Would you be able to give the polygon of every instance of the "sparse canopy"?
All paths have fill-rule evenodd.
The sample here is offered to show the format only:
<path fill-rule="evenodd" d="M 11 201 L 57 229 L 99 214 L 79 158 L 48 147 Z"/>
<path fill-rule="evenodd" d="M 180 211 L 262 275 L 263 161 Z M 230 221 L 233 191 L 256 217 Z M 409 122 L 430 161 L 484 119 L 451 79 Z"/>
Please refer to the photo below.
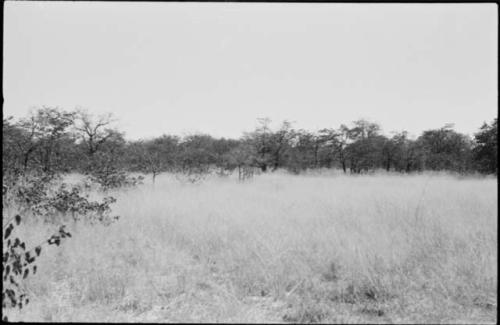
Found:
<path fill-rule="evenodd" d="M 464 173 L 474 171 L 488 174 L 497 173 L 497 118 L 490 124 L 485 123 L 475 135 L 474 140 L 453 130 L 453 125 L 446 125 L 439 129 L 425 131 L 416 139 L 411 138 L 405 130 L 388 137 L 382 134 L 380 125 L 363 119 L 355 121 L 348 125 L 342 124 L 337 128 L 325 128 L 315 132 L 293 128 L 291 122 L 284 120 L 277 129 L 273 129 L 269 118 L 258 119 L 258 124 L 254 131 L 245 134 L 239 139 L 218 139 L 202 134 L 194 134 L 181 137 L 169 135 L 142 141 L 126 141 L 121 133 L 113 127 L 114 119 L 110 114 L 96 117 L 86 111 L 78 110 L 71 112 L 51 107 L 42 107 L 19 121 L 7 117 L 3 119 L 3 162 L 4 170 L 24 172 L 34 169 L 49 171 L 89 171 L 99 169 L 113 170 L 122 169 L 152 174 L 154 179 L 160 172 L 171 171 L 194 173 L 206 173 L 215 170 L 222 176 L 237 168 L 241 177 L 242 171 L 257 168 L 263 172 L 274 171 L 281 168 L 297 173 L 307 169 L 322 168 L 339 168 L 345 173 L 367 173 L 381 168 L 388 171 L 407 172 L 427 170 L 448 170 Z"/>
<path fill-rule="evenodd" d="M 498 160 L 497 151 L 498 147 L 497 136 L 498 132 L 497 119 L 496 117 L 491 124 L 484 123 L 479 132 L 475 134 L 475 138 L 476 146 L 473 150 L 474 158 L 477 167 L 479 171 L 485 173 L 498 174 Z"/>
<path fill-rule="evenodd" d="M 103 115 L 95 118 L 86 111 L 84 110 L 78 110 L 76 113 L 75 129 L 78 136 L 87 147 L 88 156 L 92 157 L 108 139 L 117 134 L 117 131 L 108 127 L 115 121 L 111 114 Z"/>

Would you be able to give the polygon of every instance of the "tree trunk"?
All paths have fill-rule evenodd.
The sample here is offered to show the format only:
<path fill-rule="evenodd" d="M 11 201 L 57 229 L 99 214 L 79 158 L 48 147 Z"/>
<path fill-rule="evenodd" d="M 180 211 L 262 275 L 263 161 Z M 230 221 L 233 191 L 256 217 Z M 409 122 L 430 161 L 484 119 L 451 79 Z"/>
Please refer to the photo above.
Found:
<path fill-rule="evenodd" d="M 356 173 L 356 165 L 351 158 L 350 165 L 350 170 L 351 174 Z"/>
<path fill-rule="evenodd" d="M 23 164 L 24 170 L 26 173 L 27 169 L 28 162 L 29 160 L 30 150 L 24 154 L 24 160 Z"/>
<path fill-rule="evenodd" d="M 411 162 L 407 161 L 406 166 L 406 172 L 409 173 L 411 169 Z"/>
<path fill-rule="evenodd" d="M 43 160 L 43 170 L 46 172 L 50 172 L 51 166 L 50 160 L 52 151 L 50 147 L 48 147 L 45 151 L 45 156 Z"/>
<path fill-rule="evenodd" d="M 318 166 L 318 155 L 319 147 L 316 143 L 314 150 L 315 148 L 314 153 L 314 167 L 317 168 Z"/>

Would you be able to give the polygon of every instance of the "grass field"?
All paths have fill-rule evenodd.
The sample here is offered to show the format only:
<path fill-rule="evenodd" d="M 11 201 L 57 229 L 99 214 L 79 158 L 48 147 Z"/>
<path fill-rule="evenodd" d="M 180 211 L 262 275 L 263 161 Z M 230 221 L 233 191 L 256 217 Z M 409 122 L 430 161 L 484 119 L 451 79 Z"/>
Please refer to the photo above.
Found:
<path fill-rule="evenodd" d="M 66 322 L 255 322 L 402 323 L 497 323 L 497 178 L 459 178 L 445 174 L 344 176 L 334 173 L 299 175 L 276 173 L 257 176 L 241 184 L 234 178 L 210 178 L 199 184 L 183 183 L 171 175 L 159 175 L 154 186 L 149 178 L 137 188 L 112 192 L 117 199 L 113 212 L 122 218 L 110 227 L 77 224 L 70 227 L 73 237 L 58 247 L 48 247 L 38 261 L 39 272 L 27 282 L 31 303 L 20 312 L 9 311 L 10 320 Z M 27 243 L 43 240 L 56 226 L 31 224 L 25 230 Z"/>

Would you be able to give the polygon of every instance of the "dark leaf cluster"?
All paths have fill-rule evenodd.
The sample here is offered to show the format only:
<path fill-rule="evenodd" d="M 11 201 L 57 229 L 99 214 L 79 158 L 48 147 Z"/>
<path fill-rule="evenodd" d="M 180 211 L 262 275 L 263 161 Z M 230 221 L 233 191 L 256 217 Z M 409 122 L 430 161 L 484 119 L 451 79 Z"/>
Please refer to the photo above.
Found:
<path fill-rule="evenodd" d="M 21 223 L 21 215 L 16 215 L 3 226 L 3 245 L 2 268 L 3 287 L 2 290 L 2 309 L 7 308 L 17 308 L 21 309 L 29 303 L 29 300 L 23 286 L 23 281 L 31 274 L 36 274 L 38 269 L 35 263 L 37 258 L 41 255 L 43 244 L 54 245 L 59 246 L 62 238 L 72 237 L 70 233 L 66 231 L 64 225 L 60 227 L 57 233 L 53 234 L 50 238 L 31 249 L 28 249 L 26 244 L 23 239 L 13 235 L 14 231 Z M 7 316 L 2 319 L 8 321 Z"/>

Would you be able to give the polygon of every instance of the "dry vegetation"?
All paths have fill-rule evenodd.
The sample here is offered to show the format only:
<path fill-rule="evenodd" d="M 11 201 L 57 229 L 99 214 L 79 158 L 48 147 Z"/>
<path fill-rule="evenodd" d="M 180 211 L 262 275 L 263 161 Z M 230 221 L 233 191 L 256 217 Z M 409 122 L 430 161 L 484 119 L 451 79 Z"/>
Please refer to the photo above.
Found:
<path fill-rule="evenodd" d="M 324 173 L 294 176 L 283 173 L 263 174 L 240 184 L 235 177 L 211 177 L 198 184 L 182 182 L 171 174 L 158 175 L 154 186 L 149 178 L 139 187 L 109 192 L 117 199 L 112 212 L 121 216 L 119 221 L 107 227 L 99 225 L 68 224 L 73 237 L 58 248 L 48 248 L 38 262 L 39 272 L 27 280 L 31 303 L 22 310 L 8 310 L 10 320 L 68 322 L 118 321 L 129 322 L 295 322 L 386 323 L 392 322 L 497 323 L 497 178 L 459 178 L 445 174 L 401 175 L 386 174 L 351 176 Z M 31 222 L 23 235 L 31 242 L 43 240 L 55 227 Z M 95 192 L 92 197 L 103 195 Z"/>

